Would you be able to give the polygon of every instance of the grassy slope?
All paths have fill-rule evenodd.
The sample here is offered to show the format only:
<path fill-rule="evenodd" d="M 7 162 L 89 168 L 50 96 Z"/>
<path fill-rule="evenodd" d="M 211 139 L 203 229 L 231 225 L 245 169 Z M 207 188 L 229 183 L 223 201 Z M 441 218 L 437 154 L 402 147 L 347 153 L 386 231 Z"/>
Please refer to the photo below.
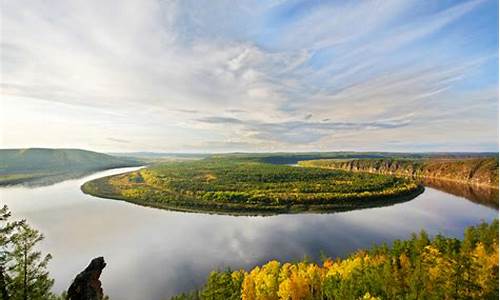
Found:
<path fill-rule="evenodd" d="M 337 160 L 332 159 L 303 161 L 299 162 L 299 165 L 309 167 L 316 167 L 354 171 L 410 176 L 446 180 L 495 188 L 498 188 L 498 158 L 490 158 L 446 159 L 441 158 L 421 159 L 359 159 Z"/>
<path fill-rule="evenodd" d="M 105 154 L 90 151 L 75 149 L 47 149 L 34 148 L 30 149 L 4 149 L 0 150 L 0 185 L 20 183 L 44 177 L 60 175 L 78 172 L 87 172 L 100 170 L 117 167 L 137 166 L 141 164 L 138 160 L 124 158 L 120 158 Z"/>
<path fill-rule="evenodd" d="M 86 183 L 81 187 L 84 192 L 97 196 L 124 200 L 138 204 L 176 210 L 191 211 L 227 212 L 240 214 L 253 213 L 285 213 L 307 211 L 340 211 L 373 206 L 387 205 L 410 199 L 423 190 L 413 182 L 388 176 L 350 173 L 341 171 L 299 168 L 266 164 L 252 161 L 245 161 L 230 159 L 209 159 L 207 160 L 163 164 L 133 172 L 94 180 Z"/>

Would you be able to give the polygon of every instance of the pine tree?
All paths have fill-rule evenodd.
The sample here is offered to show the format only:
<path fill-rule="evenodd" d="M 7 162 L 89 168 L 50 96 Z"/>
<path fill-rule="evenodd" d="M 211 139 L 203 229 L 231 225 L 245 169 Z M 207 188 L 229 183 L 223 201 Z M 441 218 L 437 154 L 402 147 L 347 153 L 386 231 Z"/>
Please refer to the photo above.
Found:
<path fill-rule="evenodd" d="M 16 229 L 24 223 L 24 221 L 7 222 L 10 217 L 12 215 L 5 204 L 0 210 L 0 221 L 2 226 L 0 226 L 0 294 L 3 300 L 7 300 L 10 299 L 7 287 L 9 281 L 9 277 L 7 273 L 7 268 L 8 264 L 12 261 L 12 257 L 9 255 L 11 250 L 12 242 L 12 236 Z"/>
<path fill-rule="evenodd" d="M 8 269 L 11 274 L 12 298 L 25 300 L 46 299 L 51 295 L 50 290 L 53 284 L 53 280 L 49 278 L 46 268 L 51 257 L 50 253 L 43 258 L 40 251 L 35 250 L 35 245 L 43 239 L 43 235 L 26 224 L 22 224 L 17 232 L 12 235 L 13 250 L 11 254 L 16 263 Z"/>
<path fill-rule="evenodd" d="M 0 220 L 3 224 L 0 228 L 0 294 L 4 300 L 42 300 L 55 299 L 55 297 L 50 291 L 54 281 L 50 279 L 47 269 L 47 264 L 51 258 L 50 254 L 43 257 L 41 252 L 36 250 L 36 245 L 43 239 L 43 235 L 31 227 L 24 221 L 7 222 L 11 214 L 5 205 L 0 211 Z"/>

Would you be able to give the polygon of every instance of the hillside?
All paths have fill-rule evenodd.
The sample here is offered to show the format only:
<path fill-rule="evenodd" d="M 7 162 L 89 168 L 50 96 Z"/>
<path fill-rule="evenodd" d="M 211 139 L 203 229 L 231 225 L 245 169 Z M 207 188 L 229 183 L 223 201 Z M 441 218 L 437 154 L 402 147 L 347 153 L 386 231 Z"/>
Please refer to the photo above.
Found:
<path fill-rule="evenodd" d="M 14 184 L 32 181 L 43 178 L 78 173 L 82 173 L 120 167 L 138 166 L 142 163 L 138 160 L 127 158 L 121 158 L 101 153 L 77 149 L 53 149 L 32 148 L 28 149 L 4 149 L 0 150 L 0 185 Z"/>
<path fill-rule="evenodd" d="M 299 165 L 307 167 L 315 167 L 333 169 L 338 169 L 357 172 L 364 172 L 405 176 L 409 176 L 421 178 L 446 180 L 469 184 L 498 188 L 498 158 L 489 158 L 447 159 L 441 158 L 419 159 L 351 159 L 347 160 L 327 159 L 304 161 L 299 162 Z"/>

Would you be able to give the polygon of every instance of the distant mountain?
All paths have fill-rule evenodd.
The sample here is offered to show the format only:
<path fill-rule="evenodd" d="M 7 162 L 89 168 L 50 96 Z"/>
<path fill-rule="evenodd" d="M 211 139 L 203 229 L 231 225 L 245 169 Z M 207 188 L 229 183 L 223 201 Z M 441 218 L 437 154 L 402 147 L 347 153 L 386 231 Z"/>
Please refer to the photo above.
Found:
<path fill-rule="evenodd" d="M 286 152 L 264 153 L 236 153 L 214 154 L 213 157 L 230 157 L 237 158 L 256 159 L 263 162 L 274 164 L 295 164 L 300 161 L 322 159 L 381 159 L 385 158 L 396 159 L 416 159 L 439 158 L 451 158 L 456 159 L 498 157 L 498 153 L 490 152 L 429 152 L 415 153 L 393 152 L 363 152 L 340 151 L 336 152 Z"/>
<path fill-rule="evenodd" d="M 204 158 L 209 156 L 212 154 L 194 153 L 178 153 L 158 152 L 118 152 L 114 153 L 107 153 L 110 155 L 121 157 L 141 158 L 150 159 L 166 159 L 170 158 L 191 159 L 195 159 Z"/>
<path fill-rule="evenodd" d="M 56 149 L 31 148 L 27 149 L 0 149 L 0 185 L 21 183 L 51 176 L 60 176 L 66 174 L 80 174 L 107 169 L 120 167 L 139 166 L 143 164 L 142 160 L 122 157 L 117 157 L 106 154 L 77 149 Z"/>

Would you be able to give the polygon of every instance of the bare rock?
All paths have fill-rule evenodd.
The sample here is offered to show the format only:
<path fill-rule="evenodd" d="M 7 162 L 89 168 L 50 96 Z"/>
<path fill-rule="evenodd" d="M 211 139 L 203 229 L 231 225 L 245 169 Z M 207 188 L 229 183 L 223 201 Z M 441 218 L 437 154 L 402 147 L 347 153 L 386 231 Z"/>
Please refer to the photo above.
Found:
<path fill-rule="evenodd" d="M 92 260 L 85 270 L 78 274 L 71 285 L 68 290 L 67 299 L 70 300 L 103 300 L 103 292 L 99 278 L 103 269 L 106 265 L 103 257 L 97 257 Z"/>

